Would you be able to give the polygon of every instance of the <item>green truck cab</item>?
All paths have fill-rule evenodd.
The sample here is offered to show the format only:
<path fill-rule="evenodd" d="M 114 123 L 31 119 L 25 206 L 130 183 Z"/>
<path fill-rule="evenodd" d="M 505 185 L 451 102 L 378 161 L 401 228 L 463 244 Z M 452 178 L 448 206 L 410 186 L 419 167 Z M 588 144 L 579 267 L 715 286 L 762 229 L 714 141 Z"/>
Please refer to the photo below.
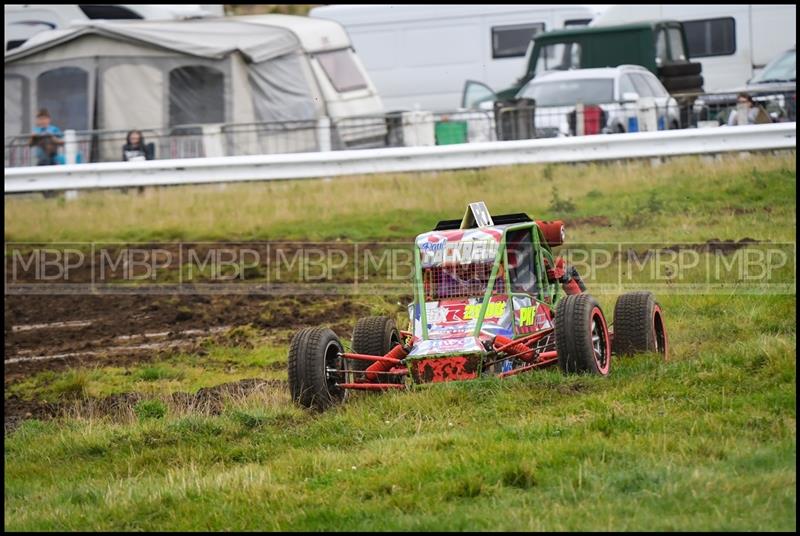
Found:
<path fill-rule="evenodd" d="M 682 23 L 674 20 L 661 20 L 620 25 L 587 27 L 547 32 L 536 36 L 525 74 L 511 87 L 496 93 L 495 99 L 501 101 L 511 100 L 525 84 L 538 74 L 553 70 L 611 67 L 627 64 L 639 65 L 645 67 L 658 77 L 669 92 L 675 96 L 702 92 L 703 79 L 701 75 L 701 64 L 690 62 L 688 54 L 688 44 Z M 465 103 L 468 99 L 467 90 L 465 86 Z"/>

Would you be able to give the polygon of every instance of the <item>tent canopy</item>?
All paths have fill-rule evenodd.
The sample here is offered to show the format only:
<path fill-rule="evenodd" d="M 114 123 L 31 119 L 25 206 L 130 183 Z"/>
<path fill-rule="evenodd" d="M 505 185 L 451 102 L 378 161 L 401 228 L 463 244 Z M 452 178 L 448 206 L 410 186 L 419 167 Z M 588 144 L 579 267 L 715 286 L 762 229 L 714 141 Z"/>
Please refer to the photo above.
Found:
<path fill-rule="evenodd" d="M 285 28 L 274 26 L 265 31 L 265 25 L 229 19 L 203 19 L 186 21 L 143 21 L 129 22 L 96 20 L 79 23 L 66 29 L 39 33 L 22 45 L 5 54 L 5 63 L 13 62 L 66 43 L 86 35 L 100 35 L 115 39 L 124 40 L 146 44 L 184 54 L 213 59 L 222 59 L 235 52 L 240 52 L 249 62 L 260 63 L 301 49 L 300 42 L 293 32 Z"/>
<path fill-rule="evenodd" d="M 134 128 L 164 129 L 189 124 L 234 123 L 311 120 L 324 113 L 324 102 L 314 96 L 318 90 L 309 59 L 301 41 L 293 30 L 264 20 L 250 22 L 229 18 L 183 21 L 91 21 L 60 30 L 39 33 L 23 45 L 5 54 L 5 86 L 6 134 L 17 135 L 30 132 L 36 108 L 48 108 L 55 124 L 63 129 L 88 130 L 128 130 Z"/>

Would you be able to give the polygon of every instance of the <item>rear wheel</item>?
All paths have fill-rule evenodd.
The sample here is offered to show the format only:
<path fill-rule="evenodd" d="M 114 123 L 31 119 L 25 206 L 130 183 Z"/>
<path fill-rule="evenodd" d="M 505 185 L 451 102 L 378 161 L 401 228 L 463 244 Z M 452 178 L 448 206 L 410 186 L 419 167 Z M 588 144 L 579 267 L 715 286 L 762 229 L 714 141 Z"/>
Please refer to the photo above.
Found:
<path fill-rule="evenodd" d="M 662 310 L 654 295 L 648 291 L 639 291 L 623 294 L 617 300 L 614 312 L 614 339 L 613 350 L 615 355 L 632 355 L 637 353 L 654 352 L 662 354 L 666 360 L 668 356 L 668 340 Z"/>
<path fill-rule="evenodd" d="M 352 348 L 354 353 L 383 356 L 395 346 L 401 342 L 399 332 L 393 319 L 383 316 L 376 317 L 365 317 L 358 320 L 353 333 Z M 372 364 L 367 361 L 349 360 L 349 369 L 363 371 Z M 381 374 L 380 383 L 399 383 L 403 380 L 397 376 Z M 363 374 L 358 374 L 356 378 L 363 379 Z"/>
<path fill-rule="evenodd" d="M 596 300 L 589 294 L 566 295 L 557 305 L 555 333 L 559 367 L 566 373 L 591 373 L 605 376 L 609 373 L 611 356 L 607 325 L 602 311 Z"/>
<path fill-rule="evenodd" d="M 344 400 L 346 391 L 335 384 L 345 382 L 344 373 L 329 372 L 329 369 L 343 369 L 343 359 L 338 355 L 344 351 L 341 343 L 335 333 L 328 328 L 317 327 L 303 329 L 294 336 L 291 343 L 288 361 L 288 372 L 291 397 L 297 403 L 305 407 L 323 410 Z"/>

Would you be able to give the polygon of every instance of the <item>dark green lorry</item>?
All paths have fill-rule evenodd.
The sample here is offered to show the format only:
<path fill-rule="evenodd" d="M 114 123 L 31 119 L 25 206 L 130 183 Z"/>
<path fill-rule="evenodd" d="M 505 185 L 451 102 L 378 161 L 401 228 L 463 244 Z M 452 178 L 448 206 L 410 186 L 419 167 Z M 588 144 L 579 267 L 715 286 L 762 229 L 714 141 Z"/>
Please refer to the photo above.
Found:
<path fill-rule="evenodd" d="M 522 86 L 537 74 L 552 70 L 610 67 L 626 64 L 641 65 L 657 76 L 671 94 L 702 93 L 703 79 L 701 75 L 701 65 L 689 61 L 687 41 L 681 21 L 662 20 L 621 25 L 588 27 L 547 32 L 536 36 L 526 72 L 513 86 L 497 93 L 497 100 L 512 100 Z"/>

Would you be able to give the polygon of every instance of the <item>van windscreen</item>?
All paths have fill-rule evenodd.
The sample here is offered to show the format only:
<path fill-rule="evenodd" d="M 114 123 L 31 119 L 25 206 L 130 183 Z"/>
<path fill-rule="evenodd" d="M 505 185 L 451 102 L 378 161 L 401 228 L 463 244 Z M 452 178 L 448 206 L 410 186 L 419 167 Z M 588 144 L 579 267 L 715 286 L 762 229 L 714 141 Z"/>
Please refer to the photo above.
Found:
<path fill-rule="evenodd" d="M 358 67 L 354 60 L 350 49 L 343 49 L 334 51 L 314 54 L 336 90 L 339 92 L 344 92 L 367 88 L 367 82 Z"/>

